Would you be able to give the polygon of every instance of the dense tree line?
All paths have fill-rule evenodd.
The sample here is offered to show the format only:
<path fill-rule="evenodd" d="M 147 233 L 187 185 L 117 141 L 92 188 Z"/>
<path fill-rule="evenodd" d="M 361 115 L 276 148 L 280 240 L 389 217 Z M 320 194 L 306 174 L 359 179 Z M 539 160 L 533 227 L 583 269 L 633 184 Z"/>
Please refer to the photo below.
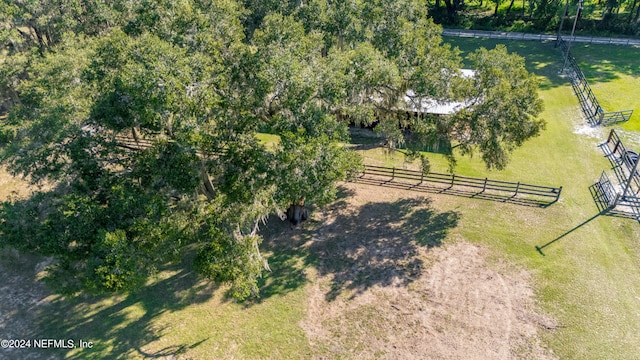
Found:
<path fill-rule="evenodd" d="M 477 73 L 469 79 L 460 75 L 461 60 L 457 51 L 442 43 L 439 29 L 427 15 L 425 2 L 418 0 L 337 1 L 327 0 L 293 1 L 175 0 L 149 1 L 45 0 L 0 1 L 0 42 L 4 47 L 0 84 L 10 103 L 8 116 L 0 125 L 1 161 L 15 174 L 22 174 L 35 183 L 47 183 L 53 190 L 35 194 L 31 200 L 3 204 L 0 243 L 55 257 L 56 261 L 48 270 L 48 280 L 62 291 L 125 291 L 138 288 L 165 262 L 182 260 L 185 250 L 195 250 L 195 269 L 214 281 L 232 283 L 231 293 L 239 299 L 257 293 L 257 279 L 267 266 L 259 251 L 260 225 L 271 214 L 282 214 L 289 206 L 303 201 L 320 206 L 335 199 L 336 182 L 358 173 L 360 159 L 343 145 L 349 140 L 346 118 L 366 123 L 379 122 L 377 129 L 392 147 L 405 141 L 403 129 L 409 127 L 418 139 L 447 138 L 467 153 L 478 152 L 489 168 L 505 168 L 510 151 L 543 129 L 535 78 L 524 70 L 523 58 L 508 53 L 504 47 L 476 52 L 472 57 Z M 451 116 L 408 116 L 401 108 L 409 89 L 416 98 L 427 97 L 441 102 L 466 100 L 468 107 Z M 259 141 L 258 133 L 278 134 L 280 141 L 272 147 Z"/>
<path fill-rule="evenodd" d="M 473 1 L 453 0 L 432 0 L 428 6 L 436 22 L 454 26 L 458 26 L 489 30 L 496 29 L 535 32 L 535 31 L 552 32 L 557 30 L 563 16 L 575 16 L 580 0 L 477 0 Z M 583 32 L 587 34 L 626 35 L 640 35 L 640 2 L 636 0 L 599 0 L 595 1 L 583 1 L 583 7 L 580 13 L 576 28 L 578 32 Z"/>

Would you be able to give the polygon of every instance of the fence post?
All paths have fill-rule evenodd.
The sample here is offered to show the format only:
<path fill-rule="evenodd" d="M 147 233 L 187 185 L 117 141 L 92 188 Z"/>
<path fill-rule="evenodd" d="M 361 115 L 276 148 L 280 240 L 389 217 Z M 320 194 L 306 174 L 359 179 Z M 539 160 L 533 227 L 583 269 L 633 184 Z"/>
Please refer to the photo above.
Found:
<path fill-rule="evenodd" d="M 609 134 L 607 141 L 608 144 L 610 142 L 613 135 L 614 130 L 612 129 Z"/>
<path fill-rule="evenodd" d="M 556 200 L 555 199 L 556 203 L 558 201 L 562 191 L 562 188 L 564 187 L 560 186 L 557 193 Z"/>
<path fill-rule="evenodd" d="M 483 187 L 482 192 L 485 192 L 488 179 L 489 178 L 485 178 L 484 184 Z"/>
<path fill-rule="evenodd" d="M 515 192 L 513 196 L 517 196 L 519 191 L 520 182 L 518 182 L 517 185 Z"/>
<path fill-rule="evenodd" d="M 596 112 L 597 112 L 598 116 L 598 123 L 601 124 L 602 124 L 603 121 L 605 116 L 605 111 L 598 105 Z"/>
<path fill-rule="evenodd" d="M 394 180 L 395 178 L 395 165 L 392 170 L 392 176 L 391 180 Z"/>
<path fill-rule="evenodd" d="M 417 185 L 421 185 L 423 183 L 424 173 L 424 169 L 421 173 L 420 183 Z"/>
<path fill-rule="evenodd" d="M 454 185 L 455 179 L 455 174 L 452 174 L 451 183 L 450 187 L 451 189 Z"/>
<path fill-rule="evenodd" d="M 614 209 L 617 205 L 620 199 L 621 195 L 618 193 L 617 193 L 615 198 L 613 202 L 614 203 L 609 204 L 608 210 Z"/>
<path fill-rule="evenodd" d="M 612 154 L 616 155 L 615 154 L 618 148 L 621 143 L 621 141 L 619 138 L 618 141 L 616 142 L 616 146 L 615 144 L 613 151 L 612 152 Z"/>

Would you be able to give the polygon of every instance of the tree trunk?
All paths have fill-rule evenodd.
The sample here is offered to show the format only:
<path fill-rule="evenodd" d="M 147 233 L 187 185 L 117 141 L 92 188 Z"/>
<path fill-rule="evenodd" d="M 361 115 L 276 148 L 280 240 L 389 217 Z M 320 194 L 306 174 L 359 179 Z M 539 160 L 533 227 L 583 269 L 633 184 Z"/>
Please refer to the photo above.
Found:
<path fill-rule="evenodd" d="M 8 85 L 7 84 L 4 88 L 0 88 L 0 115 L 5 111 L 9 112 L 14 105 L 20 104 L 20 100 L 18 95 L 12 86 Z"/>
<path fill-rule="evenodd" d="M 506 9 L 506 14 L 509 14 L 511 10 L 514 5 L 515 0 L 511 0 L 511 1 L 507 10 Z"/>
<path fill-rule="evenodd" d="M 633 19 L 633 13 L 637 4 L 637 1 L 639 0 L 634 0 L 631 8 L 630 8 L 628 21 L 629 25 L 632 21 Z"/>
<path fill-rule="evenodd" d="M 494 12 L 493 16 L 496 17 L 497 17 L 498 13 L 498 9 L 499 5 L 500 2 L 498 0 L 494 0 L 496 1 L 495 4 Z"/>
<path fill-rule="evenodd" d="M 34 31 L 36 35 L 39 46 L 43 48 L 45 47 L 45 44 L 43 36 L 41 32 L 35 27 L 34 26 Z"/>
<path fill-rule="evenodd" d="M 201 165 L 200 173 L 201 179 L 201 192 L 206 196 L 208 200 L 212 200 L 215 198 L 216 192 L 211 180 L 207 172 L 204 160 L 202 160 Z"/>
<path fill-rule="evenodd" d="M 44 51 L 46 46 L 45 43 L 43 36 L 39 29 L 34 25 L 33 24 L 32 28 L 36 36 L 36 40 L 37 38 L 39 52 L 41 56 L 44 56 Z"/>
<path fill-rule="evenodd" d="M 305 206 L 305 199 L 301 198 L 297 203 L 292 203 L 289 207 L 287 211 L 287 218 L 290 222 L 290 226 L 292 229 L 308 219 L 308 212 Z"/>
<path fill-rule="evenodd" d="M 455 10 L 454 8 L 451 0 L 444 0 L 447 11 L 447 18 L 450 23 L 453 23 L 455 16 Z"/>
<path fill-rule="evenodd" d="M 21 103 L 20 98 L 18 94 L 14 88 L 10 86 L 8 89 L 9 94 L 12 102 L 12 105 L 20 104 Z"/>

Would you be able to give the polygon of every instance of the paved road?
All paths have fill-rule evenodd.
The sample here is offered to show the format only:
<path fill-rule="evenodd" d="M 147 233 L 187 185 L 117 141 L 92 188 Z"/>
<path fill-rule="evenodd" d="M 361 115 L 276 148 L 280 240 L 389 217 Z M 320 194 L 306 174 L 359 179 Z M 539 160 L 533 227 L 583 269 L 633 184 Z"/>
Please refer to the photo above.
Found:
<path fill-rule="evenodd" d="M 556 35 L 542 34 L 533 34 L 513 32 L 484 31 L 474 30 L 443 29 L 443 36 L 469 37 L 486 38 L 506 39 L 513 40 L 524 40 L 547 41 L 552 41 L 556 40 Z M 636 46 L 640 47 L 640 39 L 618 38 L 595 37 L 579 36 L 575 36 L 573 41 L 582 43 L 605 44 L 632 46 Z M 567 40 L 569 39 L 569 35 L 565 35 L 563 39 Z"/>

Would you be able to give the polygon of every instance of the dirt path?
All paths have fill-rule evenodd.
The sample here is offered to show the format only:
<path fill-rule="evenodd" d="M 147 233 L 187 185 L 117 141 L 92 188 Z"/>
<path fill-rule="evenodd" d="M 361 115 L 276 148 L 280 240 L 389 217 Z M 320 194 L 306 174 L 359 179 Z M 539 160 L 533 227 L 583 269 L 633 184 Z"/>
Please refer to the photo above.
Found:
<path fill-rule="evenodd" d="M 523 358 L 548 359 L 554 358 L 553 354 L 542 346 L 538 338 L 539 331 L 557 327 L 554 320 L 536 313 L 529 275 L 521 271 L 516 273 L 505 264 L 487 262 L 488 250 L 460 239 L 442 242 L 440 246 L 424 246 L 420 237 L 433 237 L 434 233 L 422 231 L 410 222 L 418 221 L 428 226 L 439 214 L 426 203 L 414 206 L 395 224 L 380 227 L 384 219 L 376 219 L 375 211 L 363 214 L 363 208 L 388 209 L 385 203 L 398 196 L 407 196 L 401 192 L 380 194 L 375 188 L 351 187 L 355 194 L 348 199 L 349 205 L 343 208 L 361 207 L 358 213 L 375 225 L 368 230 L 348 231 L 353 225 L 341 209 L 327 215 L 327 224 L 309 244 L 311 248 L 320 248 L 324 245 L 344 250 L 334 254 L 334 258 L 320 265 L 316 279 L 308 289 L 307 317 L 301 325 L 307 333 L 320 358 L 451 359 L 500 359 Z M 377 269 L 375 263 L 389 262 L 380 269 L 395 270 L 367 282 L 358 280 L 372 275 L 364 272 Z M 431 211 L 428 218 L 418 218 L 411 215 L 421 211 Z M 344 263 L 350 266 L 340 267 L 326 264 Z M 353 236 L 337 237 L 341 231 Z M 386 254 L 385 261 L 374 254 Z M 413 271 L 402 270 L 411 264 Z M 367 204 L 368 199 L 380 205 Z M 375 246 L 375 250 L 368 249 L 367 244 Z M 326 226 L 334 230 L 326 232 Z"/>

